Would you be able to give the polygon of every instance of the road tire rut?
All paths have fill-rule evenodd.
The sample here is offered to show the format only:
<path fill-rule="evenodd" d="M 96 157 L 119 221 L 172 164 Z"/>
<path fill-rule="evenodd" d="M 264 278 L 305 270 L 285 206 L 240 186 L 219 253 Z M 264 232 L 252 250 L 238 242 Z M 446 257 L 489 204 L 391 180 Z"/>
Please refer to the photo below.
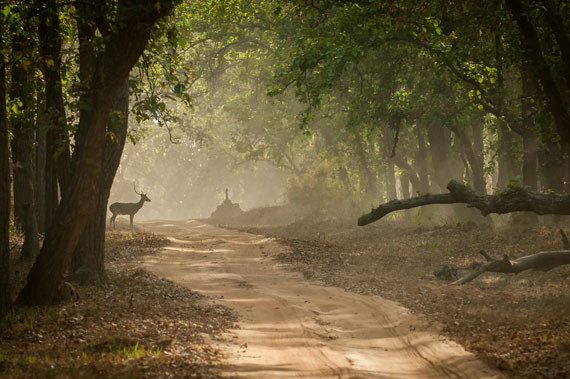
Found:
<path fill-rule="evenodd" d="M 214 302 L 234 308 L 240 317 L 239 328 L 231 330 L 223 341 L 217 342 L 226 354 L 225 375 L 250 378 L 498 378 L 502 377 L 457 344 L 444 338 L 426 327 L 419 319 L 397 303 L 377 297 L 359 295 L 305 280 L 300 274 L 289 271 L 271 257 L 286 251 L 286 247 L 267 237 L 218 228 L 195 220 L 182 221 L 151 221 L 142 223 L 145 229 L 164 236 L 172 242 L 157 255 L 146 258 L 142 266 L 160 276 L 171 280 L 212 297 Z"/>

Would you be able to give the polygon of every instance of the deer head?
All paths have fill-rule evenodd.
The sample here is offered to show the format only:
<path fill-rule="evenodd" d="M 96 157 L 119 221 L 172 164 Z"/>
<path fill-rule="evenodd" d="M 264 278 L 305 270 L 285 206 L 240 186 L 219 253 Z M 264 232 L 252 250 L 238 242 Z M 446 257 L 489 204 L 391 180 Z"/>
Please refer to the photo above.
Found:
<path fill-rule="evenodd" d="M 147 201 L 149 202 L 151 201 L 147 196 L 146 194 L 141 191 L 142 192 L 138 192 L 136 189 L 136 183 L 132 183 L 134 184 L 134 189 L 135 193 L 136 193 L 141 196 L 141 200 L 139 201 L 143 202 Z"/>

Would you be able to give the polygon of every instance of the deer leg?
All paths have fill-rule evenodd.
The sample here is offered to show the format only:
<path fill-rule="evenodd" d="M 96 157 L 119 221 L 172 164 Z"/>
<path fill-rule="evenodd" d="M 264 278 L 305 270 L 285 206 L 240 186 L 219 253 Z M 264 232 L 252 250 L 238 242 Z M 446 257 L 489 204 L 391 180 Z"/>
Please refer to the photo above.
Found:
<path fill-rule="evenodd" d="M 133 227 L 133 223 L 134 215 L 135 214 L 130 215 L 130 226 Z"/>
<path fill-rule="evenodd" d="M 113 229 L 115 226 L 115 219 L 117 215 L 115 214 L 114 213 L 110 219 L 110 225 Z"/>

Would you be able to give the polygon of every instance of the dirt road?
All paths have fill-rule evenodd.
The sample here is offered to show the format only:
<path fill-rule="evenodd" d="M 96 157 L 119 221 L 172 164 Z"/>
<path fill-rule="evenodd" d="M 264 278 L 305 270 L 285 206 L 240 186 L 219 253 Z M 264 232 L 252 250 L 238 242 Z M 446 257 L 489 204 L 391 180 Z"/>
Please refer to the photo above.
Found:
<path fill-rule="evenodd" d="M 143 267 L 163 277 L 215 298 L 217 303 L 232 307 L 240 316 L 239 329 L 231 330 L 220 345 L 227 354 L 227 375 L 251 378 L 498 378 L 500 376 L 458 345 L 426 329 L 418 319 L 407 310 L 396 303 L 377 297 L 360 296 L 334 287 L 326 287 L 304 280 L 300 274 L 289 272 L 271 257 L 287 249 L 272 239 L 261 236 L 218 228 L 196 221 L 157 221 L 140 223 L 146 230 L 165 235 L 172 243 L 160 253 L 145 260 Z"/>

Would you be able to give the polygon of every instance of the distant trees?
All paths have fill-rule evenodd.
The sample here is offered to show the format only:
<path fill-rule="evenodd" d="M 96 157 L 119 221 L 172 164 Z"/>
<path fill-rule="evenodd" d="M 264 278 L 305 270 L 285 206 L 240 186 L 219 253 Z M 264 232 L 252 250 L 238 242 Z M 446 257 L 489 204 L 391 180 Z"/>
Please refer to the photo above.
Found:
<path fill-rule="evenodd" d="M 374 130 L 388 140 L 383 146 L 373 141 L 365 146 L 367 155 L 379 148 L 387 150 L 385 156 L 401 169 L 400 186 L 407 193 L 405 182 L 411 182 L 414 193 L 429 190 L 436 182 L 440 188 L 451 177 L 463 177 L 478 191 L 486 193 L 490 173 L 495 176 L 492 186 L 503 188 L 511 181 L 520 177 L 523 184 L 535 189 L 540 177 L 543 190 L 567 191 L 568 165 L 567 140 L 568 90 L 565 79 L 568 26 L 567 5 L 565 1 L 536 3 L 513 1 L 489 4 L 466 2 L 460 7 L 448 8 L 446 2 L 419 4 L 415 2 L 378 3 L 321 1 L 286 9 L 290 22 L 295 24 L 295 44 L 283 68 L 279 71 L 277 93 L 294 84 L 300 101 L 308 104 L 304 113 L 306 121 L 333 103 L 344 101 L 346 114 L 351 123 L 357 122 L 363 136 L 374 136 L 362 130 Z M 454 150 L 458 160 L 448 160 L 446 150 Z M 448 170 L 446 181 L 441 177 L 443 168 Z M 551 86 L 552 79 L 561 85 Z"/>

